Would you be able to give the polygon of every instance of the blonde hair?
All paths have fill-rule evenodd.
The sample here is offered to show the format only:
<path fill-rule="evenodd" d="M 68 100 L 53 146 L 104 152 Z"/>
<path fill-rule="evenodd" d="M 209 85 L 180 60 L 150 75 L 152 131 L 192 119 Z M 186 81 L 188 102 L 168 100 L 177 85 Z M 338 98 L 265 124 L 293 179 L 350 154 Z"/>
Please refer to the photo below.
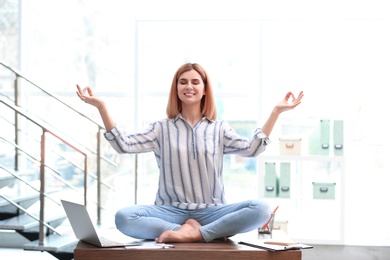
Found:
<path fill-rule="evenodd" d="M 206 95 L 204 95 L 201 101 L 201 111 L 203 116 L 208 118 L 212 120 L 216 120 L 217 116 L 217 111 L 212 86 L 207 73 L 199 64 L 195 63 L 186 63 L 179 68 L 176 72 L 173 78 L 168 100 L 168 103 L 166 111 L 168 119 L 173 119 L 181 112 L 182 108 L 182 104 L 179 98 L 177 89 L 178 81 L 181 75 L 186 72 L 192 70 L 197 71 L 200 75 L 205 87 L 205 91 Z"/>

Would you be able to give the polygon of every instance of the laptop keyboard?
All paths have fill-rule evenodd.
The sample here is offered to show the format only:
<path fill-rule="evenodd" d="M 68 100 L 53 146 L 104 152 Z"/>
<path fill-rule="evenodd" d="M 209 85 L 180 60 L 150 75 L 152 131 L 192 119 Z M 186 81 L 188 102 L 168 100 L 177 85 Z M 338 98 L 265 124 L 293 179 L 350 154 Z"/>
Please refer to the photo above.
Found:
<path fill-rule="evenodd" d="M 120 246 L 125 244 L 119 242 L 113 241 L 103 237 L 101 237 L 99 238 L 102 244 L 102 245 L 107 246 Z"/>

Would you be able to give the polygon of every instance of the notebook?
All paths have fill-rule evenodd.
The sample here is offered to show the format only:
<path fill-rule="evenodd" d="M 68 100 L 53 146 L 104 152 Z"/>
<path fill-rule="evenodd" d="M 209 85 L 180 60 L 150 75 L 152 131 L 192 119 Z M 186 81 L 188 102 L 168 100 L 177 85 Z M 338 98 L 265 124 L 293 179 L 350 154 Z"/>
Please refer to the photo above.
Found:
<path fill-rule="evenodd" d="M 278 242 L 278 243 L 255 241 L 247 242 L 241 241 L 237 243 L 240 244 L 248 246 L 273 252 L 280 251 L 294 250 L 311 249 L 313 248 L 313 246 L 299 243 L 284 243 Z"/>
<path fill-rule="evenodd" d="M 63 206 L 72 228 L 76 238 L 84 242 L 94 245 L 98 247 L 117 247 L 126 246 L 141 245 L 142 241 L 129 238 L 131 241 L 125 243 L 116 241 L 112 238 L 99 236 L 85 206 L 81 204 L 74 203 L 69 201 L 61 200 Z"/>

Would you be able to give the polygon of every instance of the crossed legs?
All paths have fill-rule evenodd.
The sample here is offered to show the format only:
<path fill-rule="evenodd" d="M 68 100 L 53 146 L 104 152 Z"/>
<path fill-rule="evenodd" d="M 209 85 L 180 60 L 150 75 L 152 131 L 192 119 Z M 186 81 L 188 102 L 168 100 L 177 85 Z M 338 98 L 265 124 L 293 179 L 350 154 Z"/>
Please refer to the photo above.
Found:
<path fill-rule="evenodd" d="M 191 242 L 204 241 L 209 242 L 213 240 L 228 237 L 240 233 L 247 232 L 259 227 L 265 223 L 269 217 L 270 211 L 268 204 L 260 201 L 253 201 L 252 200 L 228 205 L 216 206 L 193 211 L 180 209 L 170 206 L 132 206 L 118 211 L 116 215 L 116 224 L 118 229 L 123 233 L 131 237 L 145 239 L 152 239 L 158 242 Z"/>

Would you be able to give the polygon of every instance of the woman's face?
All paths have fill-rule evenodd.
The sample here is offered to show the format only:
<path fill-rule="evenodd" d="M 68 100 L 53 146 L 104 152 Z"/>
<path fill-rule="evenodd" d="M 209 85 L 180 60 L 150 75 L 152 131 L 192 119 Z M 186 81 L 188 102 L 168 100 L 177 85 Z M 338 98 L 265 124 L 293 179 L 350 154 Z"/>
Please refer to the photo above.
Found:
<path fill-rule="evenodd" d="M 205 87 L 201 77 L 199 73 L 195 70 L 190 70 L 181 74 L 178 80 L 177 88 L 178 94 L 179 99 L 181 100 L 183 105 L 193 105 L 198 104 L 199 106 L 201 100 L 205 94 Z"/>

